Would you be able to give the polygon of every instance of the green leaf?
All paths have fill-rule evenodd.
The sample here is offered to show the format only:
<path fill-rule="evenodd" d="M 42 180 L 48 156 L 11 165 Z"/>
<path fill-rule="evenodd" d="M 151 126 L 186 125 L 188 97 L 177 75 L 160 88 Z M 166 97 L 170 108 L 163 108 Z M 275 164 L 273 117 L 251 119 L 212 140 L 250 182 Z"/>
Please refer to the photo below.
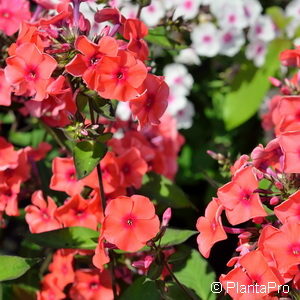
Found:
<path fill-rule="evenodd" d="M 208 264 L 206 260 L 200 255 L 198 251 L 192 249 L 191 254 L 185 262 L 185 263 L 174 265 L 173 271 L 179 282 L 183 284 L 187 287 L 195 291 L 196 294 L 202 299 L 209 300 L 216 299 L 216 294 L 211 293 L 211 283 L 215 281 L 215 275 Z"/>
<path fill-rule="evenodd" d="M 148 35 L 145 38 L 145 40 L 153 44 L 158 45 L 166 49 L 176 49 L 178 50 L 186 48 L 187 46 L 180 44 L 173 40 L 169 38 L 169 34 L 164 26 L 157 26 L 159 27 L 149 29 Z"/>
<path fill-rule="evenodd" d="M 290 22 L 292 18 L 288 17 L 286 17 L 283 9 L 277 6 L 271 6 L 266 9 L 266 14 L 270 16 L 275 24 L 277 28 L 283 30 Z"/>
<path fill-rule="evenodd" d="M 150 266 L 149 270 L 147 272 L 147 277 L 151 279 L 152 280 L 156 280 L 161 276 L 164 266 L 163 264 L 155 261 L 153 261 Z"/>
<path fill-rule="evenodd" d="M 40 261 L 40 258 L 26 258 L 15 256 L 0 255 L 0 281 L 12 280 L 20 277 L 28 271 L 31 267 L 32 266 Z"/>
<path fill-rule="evenodd" d="M 83 141 L 76 143 L 76 144 L 73 150 L 75 164 L 76 172 L 77 179 L 81 179 L 87 176 L 92 172 L 99 162 L 104 156 L 106 154 L 107 148 L 103 143 L 96 141 Z"/>
<path fill-rule="evenodd" d="M 76 102 L 77 108 L 80 112 L 83 112 L 88 102 L 88 96 L 81 93 L 79 93 L 76 98 Z"/>
<path fill-rule="evenodd" d="M 101 115 L 106 118 L 113 121 L 114 120 L 115 120 L 115 106 L 112 100 L 102 99 L 104 98 L 97 97 L 96 99 L 92 99 L 91 103 L 94 110 Z"/>
<path fill-rule="evenodd" d="M 167 290 L 166 295 L 168 300 L 191 300 L 191 297 L 186 294 L 176 283 L 170 282 L 171 283 L 167 283 Z M 194 295 L 195 299 L 197 299 L 196 295 Z M 191 292 L 192 294 L 192 291 Z"/>
<path fill-rule="evenodd" d="M 165 247 L 177 245 L 184 243 L 187 240 L 192 236 L 198 233 L 197 231 L 189 230 L 183 230 L 171 228 L 167 228 L 165 233 L 160 242 L 160 245 Z"/>
<path fill-rule="evenodd" d="M 142 300 L 140 299 L 147 300 L 159 300 L 161 299 L 160 294 L 157 287 L 156 286 L 155 281 L 150 280 L 143 276 L 134 281 L 125 291 L 122 295 L 121 294 L 120 300 Z"/>
<path fill-rule="evenodd" d="M 279 54 L 283 49 L 288 49 L 290 45 L 290 41 L 283 39 L 276 39 L 269 44 L 268 51 L 265 63 L 262 67 L 258 69 L 253 66 L 251 62 L 248 62 L 241 66 L 241 71 L 237 74 L 233 83 L 231 92 L 226 95 L 223 108 L 223 117 L 227 130 L 230 130 L 242 124 L 255 114 L 270 87 L 268 77 L 274 76 L 279 67 Z"/>
<path fill-rule="evenodd" d="M 174 183 L 170 180 L 163 176 L 152 172 L 144 174 L 142 187 L 141 187 L 138 192 L 150 198 L 160 205 L 164 208 L 168 207 L 175 208 L 186 208 L 190 207 L 195 208 L 192 202 L 190 202 L 184 192 Z"/>
<path fill-rule="evenodd" d="M 35 243 L 41 246 L 46 247 L 57 249 L 63 248 L 68 249 L 94 249 L 97 245 L 97 241 L 99 234 L 98 232 L 88 228 L 84 227 L 69 227 L 61 229 L 41 233 L 35 234 L 30 234 L 26 239 L 27 241 Z"/>

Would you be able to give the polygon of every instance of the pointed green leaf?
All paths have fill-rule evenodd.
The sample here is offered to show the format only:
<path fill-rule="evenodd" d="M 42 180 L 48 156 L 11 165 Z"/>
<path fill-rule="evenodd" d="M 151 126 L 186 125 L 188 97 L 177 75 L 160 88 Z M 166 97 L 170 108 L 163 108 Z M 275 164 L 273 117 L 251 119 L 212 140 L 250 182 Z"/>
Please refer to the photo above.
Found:
<path fill-rule="evenodd" d="M 160 294 L 156 286 L 155 281 L 150 280 L 143 276 L 135 280 L 125 291 L 125 292 L 121 295 L 120 300 L 142 300 L 140 299 L 147 300 L 159 300 L 161 299 Z"/>
<path fill-rule="evenodd" d="M 282 50 L 288 49 L 290 45 L 290 41 L 283 39 L 276 39 L 269 44 L 268 51 L 265 63 L 260 69 L 255 68 L 251 62 L 248 62 L 241 66 L 241 71 L 237 74 L 233 83 L 231 92 L 226 96 L 223 108 L 223 117 L 227 129 L 230 130 L 242 124 L 256 113 L 267 92 L 270 87 L 270 83 L 267 77 L 274 76 L 279 67 L 279 55 Z"/>
<path fill-rule="evenodd" d="M 177 245 L 184 243 L 187 240 L 194 235 L 198 233 L 197 231 L 189 230 L 183 230 L 171 228 L 167 228 L 165 233 L 160 242 L 160 245 L 165 247 Z"/>
<path fill-rule="evenodd" d="M 28 271 L 31 267 L 32 266 L 40 261 L 40 258 L 26 258 L 15 256 L 0 255 L 0 281 L 12 280 L 20 277 Z"/>
<path fill-rule="evenodd" d="M 159 205 L 163 208 L 169 207 L 174 208 L 186 208 L 190 207 L 195 208 L 192 202 L 190 202 L 184 192 L 174 183 L 170 180 L 163 176 L 155 173 L 149 173 L 144 176 L 143 181 L 143 185 L 138 192 L 154 200 Z"/>
<path fill-rule="evenodd" d="M 73 150 L 76 171 L 76 175 L 79 180 L 89 175 L 94 169 L 100 161 L 104 156 L 106 154 L 107 148 L 103 143 L 96 141 L 81 141 L 76 144 Z"/>
<path fill-rule="evenodd" d="M 211 300 L 216 299 L 216 294 L 211 293 L 211 283 L 215 281 L 215 274 L 210 267 L 207 261 L 200 255 L 198 251 L 191 249 L 191 253 L 187 260 L 183 263 L 179 264 L 174 264 L 173 272 L 179 281 L 187 287 L 195 291 L 196 294 L 202 299 Z"/>
<path fill-rule="evenodd" d="M 35 243 L 41 246 L 46 247 L 57 249 L 63 248 L 70 249 L 94 249 L 97 245 L 97 241 L 99 234 L 98 232 L 88 228 L 84 227 L 69 227 L 61 229 L 41 233 L 35 234 L 31 234 L 27 237 L 27 241 Z"/>

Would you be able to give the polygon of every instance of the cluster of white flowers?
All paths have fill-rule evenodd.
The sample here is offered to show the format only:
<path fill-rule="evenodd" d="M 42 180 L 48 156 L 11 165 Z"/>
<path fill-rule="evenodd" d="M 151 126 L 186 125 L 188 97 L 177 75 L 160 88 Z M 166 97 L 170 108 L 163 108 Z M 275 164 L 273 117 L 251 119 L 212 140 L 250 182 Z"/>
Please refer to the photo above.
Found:
<path fill-rule="evenodd" d="M 246 45 L 245 54 L 247 59 L 253 60 L 254 64 L 258 67 L 264 64 L 268 43 L 282 34 L 273 22 L 270 16 L 262 13 L 263 10 L 259 0 L 156 0 L 152 0 L 150 5 L 142 9 L 141 18 L 149 27 L 158 25 L 162 18 L 166 16 L 172 17 L 174 20 L 180 17 L 189 21 L 195 18 L 196 22 L 192 23 L 191 39 L 192 43 L 189 49 L 184 50 L 175 61 L 180 62 L 194 64 L 199 64 L 200 60 L 195 56 L 209 57 L 213 57 L 217 55 L 223 55 L 231 57 L 235 56 L 245 44 Z M 287 6 L 284 14 L 291 19 L 286 29 L 287 36 L 293 39 L 296 29 L 300 27 L 300 0 L 292 0 Z M 111 0 L 111 4 L 119 8 L 126 17 L 135 17 L 138 10 L 138 5 L 129 0 Z M 298 39 L 297 44 L 300 43 Z"/>
<path fill-rule="evenodd" d="M 165 76 L 165 80 L 169 86 L 170 90 L 168 101 L 168 105 L 167 112 L 176 118 L 177 122 L 177 129 L 189 129 L 192 125 L 193 117 L 195 113 L 194 105 L 186 98 L 189 94 L 194 82 L 193 78 L 191 74 L 189 74 L 188 70 L 183 64 L 177 63 L 166 65 L 163 71 L 163 75 Z"/>
<path fill-rule="evenodd" d="M 194 80 L 184 65 L 201 65 L 200 57 L 213 57 L 219 55 L 233 57 L 240 52 L 241 48 L 245 45 L 245 56 L 258 67 L 264 65 L 268 44 L 277 37 L 286 35 L 289 39 L 294 39 L 295 45 L 300 45 L 300 38 L 295 39 L 295 35 L 300 26 L 300 0 L 294 0 L 289 2 L 282 14 L 290 19 L 284 31 L 277 28 L 270 16 L 266 14 L 262 14 L 263 10 L 259 0 L 151 0 L 151 4 L 143 8 L 140 17 L 149 27 L 156 26 L 166 16 L 175 20 L 180 17 L 189 22 L 191 46 L 179 52 L 174 59 L 175 63 L 165 66 L 164 75 L 171 89 L 168 112 L 177 118 L 179 128 L 189 128 L 192 124 L 192 117 L 194 113 L 194 107 L 187 99 Z M 110 5 L 119 8 L 122 14 L 128 18 L 135 18 L 139 7 L 130 0 L 110 0 Z M 117 108 L 122 111 L 123 118 L 129 118 L 129 109 L 125 104 Z M 96 5 L 88 1 L 82 4 L 82 10 L 86 10 L 86 5 L 93 11 L 97 10 Z M 99 32 L 99 24 L 94 24 L 95 30 Z"/>

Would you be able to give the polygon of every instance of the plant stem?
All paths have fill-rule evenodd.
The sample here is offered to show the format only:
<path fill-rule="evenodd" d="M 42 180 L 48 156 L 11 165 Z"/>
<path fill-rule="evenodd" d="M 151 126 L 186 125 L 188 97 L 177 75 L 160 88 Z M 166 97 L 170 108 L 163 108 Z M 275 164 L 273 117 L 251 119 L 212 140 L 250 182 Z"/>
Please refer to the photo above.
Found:
<path fill-rule="evenodd" d="M 106 205 L 106 201 L 104 187 L 102 177 L 102 173 L 100 165 L 100 163 L 96 166 L 98 179 L 100 192 L 102 206 L 103 212 L 104 213 Z M 89 98 L 88 100 L 89 106 L 90 115 L 92 124 L 95 125 L 96 123 L 96 121 L 92 105 L 91 101 L 93 101 Z"/>
<path fill-rule="evenodd" d="M 104 213 L 106 205 L 106 201 L 104 187 L 103 183 L 102 174 L 100 163 L 98 163 L 96 167 L 97 171 L 97 175 L 99 184 L 100 195 L 101 199 L 103 213 Z M 115 257 L 113 251 L 109 251 L 110 260 L 111 260 L 110 266 L 110 270 L 112 279 L 112 287 L 113 291 L 114 299 L 117 299 L 117 291 L 115 281 L 115 275 L 114 271 L 115 267 Z M 91 120 L 91 121 L 93 125 L 97 124 L 96 121 L 91 101 L 93 100 L 89 98 L 88 101 Z M 97 119 L 98 121 L 98 116 Z"/>
<path fill-rule="evenodd" d="M 190 299 L 195 300 L 199 300 L 183 285 L 182 285 L 173 272 L 166 261 L 164 259 L 163 261 L 165 266 L 170 274 L 170 275 L 176 283 Z"/>

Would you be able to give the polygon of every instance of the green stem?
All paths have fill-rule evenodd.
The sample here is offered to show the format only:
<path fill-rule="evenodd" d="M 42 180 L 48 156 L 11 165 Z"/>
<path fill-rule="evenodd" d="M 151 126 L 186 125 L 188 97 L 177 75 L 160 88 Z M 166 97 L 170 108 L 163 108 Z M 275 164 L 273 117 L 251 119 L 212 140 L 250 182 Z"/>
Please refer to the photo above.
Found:
<path fill-rule="evenodd" d="M 163 261 L 165 266 L 170 274 L 170 275 L 176 283 L 188 297 L 189 298 L 193 300 L 199 300 L 192 294 L 191 294 L 189 290 L 183 285 L 182 285 L 173 272 L 166 261 L 165 260 Z"/>

